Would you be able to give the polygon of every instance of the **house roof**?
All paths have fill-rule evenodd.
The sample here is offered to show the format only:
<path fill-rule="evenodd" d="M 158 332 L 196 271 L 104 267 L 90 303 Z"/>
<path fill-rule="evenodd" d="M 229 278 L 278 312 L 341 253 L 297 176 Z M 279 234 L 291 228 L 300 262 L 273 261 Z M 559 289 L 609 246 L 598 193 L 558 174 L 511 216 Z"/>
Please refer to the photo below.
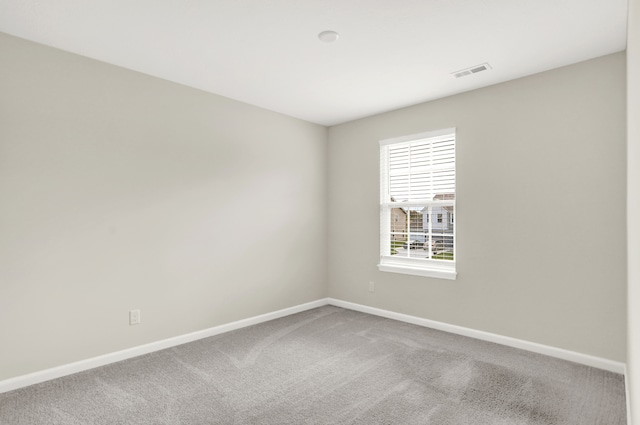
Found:
<path fill-rule="evenodd" d="M 455 198 L 455 194 L 451 193 L 446 193 L 442 194 L 436 194 L 433 199 L 436 200 L 454 200 Z"/>

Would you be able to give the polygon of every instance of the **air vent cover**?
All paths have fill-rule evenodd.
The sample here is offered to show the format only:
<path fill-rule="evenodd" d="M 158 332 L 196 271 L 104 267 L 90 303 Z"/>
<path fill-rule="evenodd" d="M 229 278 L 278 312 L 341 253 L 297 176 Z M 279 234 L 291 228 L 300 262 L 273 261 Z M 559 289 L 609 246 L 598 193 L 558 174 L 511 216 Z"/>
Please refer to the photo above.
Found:
<path fill-rule="evenodd" d="M 492 69 L 490 65 L 488 63 L 485 63 L 474 66 L 461 70 L 451 73 L 455 78 L 458 78 L 473 74 L 491 69 Z"/>

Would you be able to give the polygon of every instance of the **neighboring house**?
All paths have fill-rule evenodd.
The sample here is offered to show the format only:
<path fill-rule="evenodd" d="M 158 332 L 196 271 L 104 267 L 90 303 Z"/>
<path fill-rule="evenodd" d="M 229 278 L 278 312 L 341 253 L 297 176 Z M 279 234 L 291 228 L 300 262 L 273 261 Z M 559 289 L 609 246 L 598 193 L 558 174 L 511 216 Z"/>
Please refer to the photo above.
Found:
<path fill-rule="evenodd" d="M 454 216 L 453 207 L 447 206 L 441 207 L 433 207 L 431 217 L 427 217 L 424 226 L 426 232 L 428 228 L 428 221 L 431 220 L 431 227 L 433 232 L 453 233 Z M 436 200 L 451 200 L 455 199 L 455 194 L 436 194 L 433 199 Z"/>
<path fill-rule="evenodd" d="M 391 241 L 406 241 L 407 225 L 407 214 L 405 210 L 401 208 L 392 208 L 391 211 Z"/>
<path fill-rule="evenodd" d="M 423 211 L 409 210 L 410 222 L 410 231 L 413 235 L 413 233 L 421 233 L 425 231 L 423 226 L 424 222 L 423 217 Z"/>
<path fill-rule="evenodd" d="M 408 209 L 409 227 L 409 240 L 405 247 L 409 246 L 412 248 L 422 248 L 427 238 L 424 232 L 423 221 L 423 211 L 419 210 L 412 209 Z"/>
<path fill-rule="evenodd" d="M 412 247 L 423 247 L 428 240 L 429 228 L 429 223 L 431 220 L 431 229 L 434 240 L 434 249 L 439 249 L 446 247 L 451 243 L 447 234 L 452 234 L 453 230 L 454 218 L 453 207 L 447 206 L 436 206 L 432 208 L 431 216 L 426 208 L 419 210 L 403 208 L 395 208 L 391 209 L 391 240 L 407 242 L 407 231 L 410 231 L 410 243 Z M 439 194 L 433 197 L 436 200 L 450 200 L 454 199 L 455 194 Z M 437 237 L 438 234 L 442 236 Z"/>
<path fill-rule="evenodd" d="M 432 224 L 432 231 L 437 232 L 442 232 L 446 233 L 453 232 L 454 215 L 452 207 L 433 207 L 431 216 Z M 426 222 L 425 223 L 424 229 L 427 230 L 428 226 Z"/>
<path fill-rule="evenodd" d="M 431 224 L 432 237 L 434 245 L 433 246 L 434 251 L 448 251 L 452 250 L 453 246 L 454 216 L 454 208 L 451 206 L 433 206 L 430 217 L 427 211 L 423 210 L 425 218 L 424 223 L 424 232 L 428 234 L 429 224 Z M 455 194 L 436 194 L 433 199 L 436 200 L 451 200 L 455 199 Z"/>

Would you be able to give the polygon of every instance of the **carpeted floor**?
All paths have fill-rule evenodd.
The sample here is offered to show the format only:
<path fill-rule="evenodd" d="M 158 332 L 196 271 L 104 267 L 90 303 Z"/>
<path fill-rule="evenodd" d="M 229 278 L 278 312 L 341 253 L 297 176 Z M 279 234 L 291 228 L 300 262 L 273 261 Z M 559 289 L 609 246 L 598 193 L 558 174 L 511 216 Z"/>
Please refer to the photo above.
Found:
<path fill-rule="evenodd" d="M 624 381 L 620 375 L 528 352 L 330 306 L 305 312 L 0 395 L 0 425 L 173 424 L 324 424 L 543 425 L 622 425 L 626 423 Z"/>

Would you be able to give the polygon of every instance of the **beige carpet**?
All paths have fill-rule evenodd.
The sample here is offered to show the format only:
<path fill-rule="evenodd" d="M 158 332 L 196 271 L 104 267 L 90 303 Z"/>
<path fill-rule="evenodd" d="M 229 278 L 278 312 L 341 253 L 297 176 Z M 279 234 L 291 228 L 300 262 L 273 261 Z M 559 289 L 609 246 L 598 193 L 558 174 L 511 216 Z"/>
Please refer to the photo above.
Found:
<path fill-rule="evenodd" d="M 626 420 L 623 376 L 532 353 L 330 306 L 320 308 L 159 352 L 0 395 L 0 425 L 173 424 L 315 424 L 552 425 L 624 425 Z"/>

